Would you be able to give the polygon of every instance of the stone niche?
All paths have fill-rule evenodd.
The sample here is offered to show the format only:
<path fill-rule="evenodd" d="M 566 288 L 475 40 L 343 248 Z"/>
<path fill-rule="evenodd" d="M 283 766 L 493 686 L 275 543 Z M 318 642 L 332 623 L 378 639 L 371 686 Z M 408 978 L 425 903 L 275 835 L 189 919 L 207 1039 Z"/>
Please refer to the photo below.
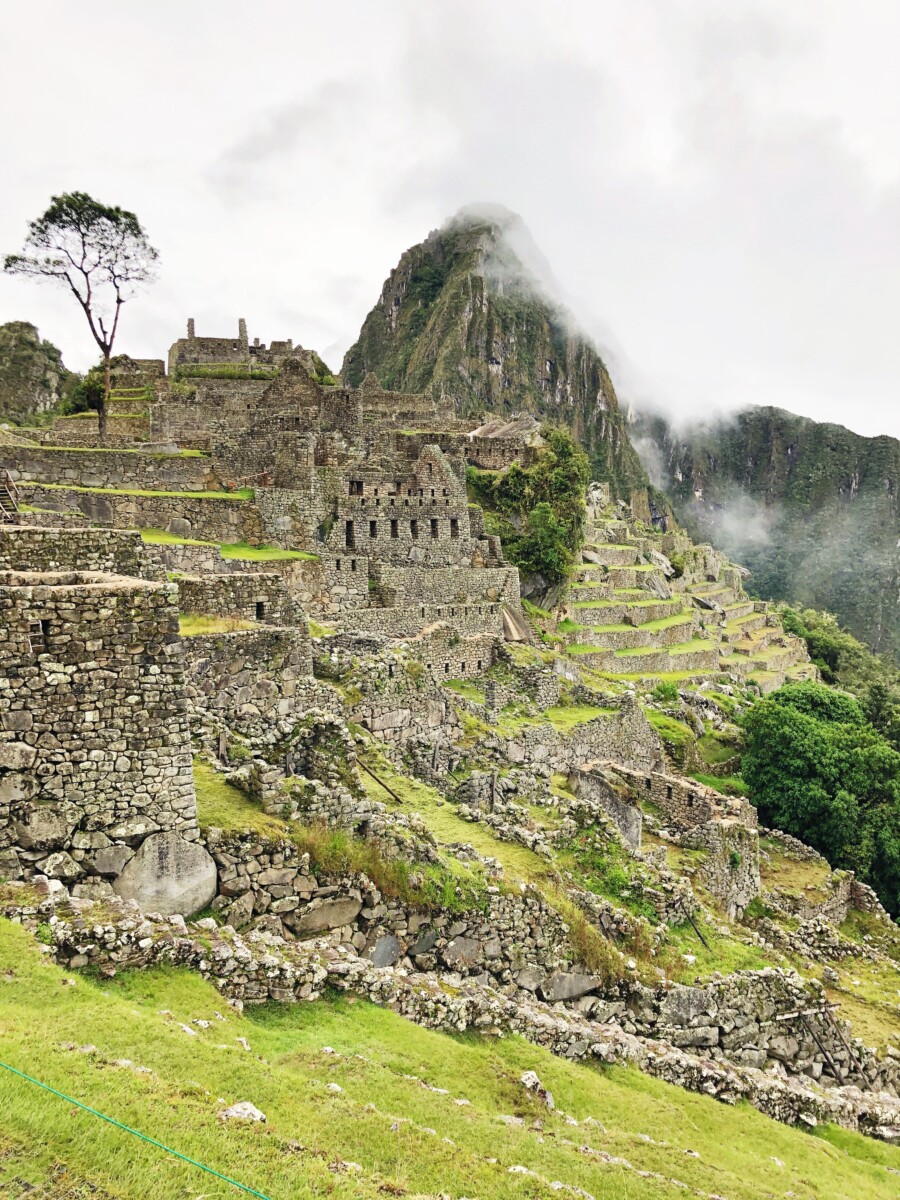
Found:
<path fill-rule="evenodd" d="M 0 877 L 27 878 L 40 873 L 101 895 L 123 875 L 136 881 L 127 893 L 152 911 L 191 912 L 209 902 L 215 890 L 215 874 L 202 847 L 194 847 L 199 835 L 174 586 L 100 572 L 0 572 Z M 165 897 L 147 882 L 152 873 L 130 864 L 149 858 L 159 838 L 166 838 L 164 861 L 178 864 Z"/>

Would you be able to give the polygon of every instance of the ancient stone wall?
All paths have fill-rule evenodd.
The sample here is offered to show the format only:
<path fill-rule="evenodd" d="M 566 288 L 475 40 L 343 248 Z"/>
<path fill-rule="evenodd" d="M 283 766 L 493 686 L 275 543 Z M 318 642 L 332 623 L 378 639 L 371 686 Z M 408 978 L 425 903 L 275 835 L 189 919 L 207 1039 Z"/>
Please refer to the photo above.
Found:
<path fill-rule="evenodd" d="M 426 571 L 416 567 L 401 567 L 380 562 L 372 562 L 372 576 L 377 585 L 382 602 L 389 607 L 417 604 L 445 606 L 449 603 L 485 602 L 519 603 L 518 571 L 515 567 L 449 568 L 432 567 Z"/>
<path fill-rule="evenodd" d="M 238 573 L 214 575 L 181 575 L 177 578 L 180 611 L 184 613 L 253 620 L 270 625 L 296 625 L 303 629 L 307 628 L 305 616 L 289 595 L 281 576 L 274 573 L 244 571 Z"/>
<path fill-rule="evenodd" d="M 263 542 L 259 511 L 253 503 L 238 496 L 201 498 L 165 494 L 133 495 L 105 490 L 81 490 L 74 488 L 50 488 L 35 484 L 20 489 L 27 503 L 55 512 L 81 514 L 94 524 L 119 529 L 163 529 L 181 536 L 219 543 Z"/>
<path fill-rule="evenodd" d="M 149 422 L 145 416 L 133 415 L 112 415 L 108 417 L 106 436 L 101 443 L 96 413 L 56 418 L 52 427 L 43 433 L 41 440 L 48 447 L 89 447 L 128 448 L 147 441 L 149 436 Z"/>
<path fill-rule="evenodd" d="M 7 469 L 14 480 L 85 487 L 199 491 L 219 490 L 221 486 L 209 458 L 174 454 L 154 454 L 123 450 L 96 450 L 8 447 L 0 450 L 0 469 Z"/>
<path fill-rule="evenodd" d="M 681 837 L 681 845 L 706 852 L 693 877 L 694 881 L 709 892 L 724 908 L 730 919 L 739 919 L 748 905 L 760 893 L 759 840 L 757 830 L 734 819 L 713 820 L 695 827 Z"/>
<path fill-rule="evenodd" d="M 74 883 L 88 871 L 115 878 L 148 835 L 171 830 L 190 840 L 198 836 L 189 733 L 177 629 L 176 589 L 172 586 L 92 572 L 6 573 L 0 576 L 0 790 L 0 843 L 4 851 L 4 872 L 15 877 L 36 871 Z"/>
<path fill-rule="evenodd" d="M 757 810 L 746 798 L 728 797 L 694 781 L 656 771 L 644 772 L 630 770 L 623 765 L 609 763 L 618 773 L 629 779 L 642 798 L 655 804 L 667 820 L 680 829 L 690 829 L 716 819 L 733 818 L 748 828 L 757 829 Z"/>
<path fill-rule="evenodd" d="M 356 632 L 363 632 L 401 639 L 414 638 L 424 629 L 438 623 L 450 625 L 459 634 L 487 634 L 501 639 L 503 635 L 503 606 L 499 603 L 415 605 L 399 608 L 372 608 L 348 610 L 340 623 Z"/>
<path fill-rule="evenodd" d="M 467 460 L 470 464 L 481 469 L 500 471 L 507 469 L 515 462 L 525 469 L 533 465 L 537 457 L 537 451 L 534 447 L 523 445 L 520 439 L 512 438 L 470 436 L 467 440 L 466 454 Z"/>
<path fill-rule="evenodd" d="M 512 737 L 497 736 L 497 746 L 502 756 L 512 763 L 542 772 L 567 772 L 575 765 L 610 759 L 618 772 L 621 764 L 640 770 L 651 770 L 662 763 L 663 753 L 659 738 L 634 701 L 626 697 L 616 713 L 600 716 L 564 732 L 545 725 L 532 726 Z"/>
<path fill-rule="evenodd" d="M 211 635 L 188 637 L 183 640 L 186 694 L 192 707 L 219 717 L 238 732 L 254 736 L 271 732 L 273 723 L 296 719 L 308 707 L 322 701 L 323 688 L 313 680 L 309 637 L 305 629 L 262 627 L 258 629 Z"/>
<path fill-rule="evenodd" d="M 56 528 L 0 525 L 0 571 L 61 571 L 76 570 L 108 573 L 144 579 L 164 580 L 165 573 L 144 544 L 137 532 L 115 530 Z"/>

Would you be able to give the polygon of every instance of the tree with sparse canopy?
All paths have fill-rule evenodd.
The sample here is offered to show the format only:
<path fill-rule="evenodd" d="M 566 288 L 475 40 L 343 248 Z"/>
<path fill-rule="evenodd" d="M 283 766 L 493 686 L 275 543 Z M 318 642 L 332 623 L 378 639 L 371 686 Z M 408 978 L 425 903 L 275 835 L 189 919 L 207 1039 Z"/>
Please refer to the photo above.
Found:
<path fill-rule="evenodd" d="M 153 279 L 158 252 L 150 243 L 136 215 L 121 208 L 104 205 L 84 192 L 74 192 L 53 197 L 46 213 L 30 223 L 22 252 L 5 256 L 4 270 L 9 273 L 56 281 L 74 295 L 86 317 L 92 335 L 101 352 L 103 372 L 103 394 L 98 406 L 98 425 L 100 441 L 106 440 L 107 406 L 111 384 L 110 361 L 118 328 L 121 307 L 140 287 Z"/>

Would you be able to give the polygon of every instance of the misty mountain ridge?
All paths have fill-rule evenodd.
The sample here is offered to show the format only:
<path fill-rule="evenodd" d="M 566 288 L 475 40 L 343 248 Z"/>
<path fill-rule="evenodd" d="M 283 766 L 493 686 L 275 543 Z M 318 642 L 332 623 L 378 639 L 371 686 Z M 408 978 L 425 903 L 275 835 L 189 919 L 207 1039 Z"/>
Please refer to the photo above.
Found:
<path fill-rule="evenodd" d="M 357 341 L 346 353 L 341 373 L 355 387 L 371 370 L 385 387 L 409 391 L 436 390 L 454 397 L 459 415 L 506 414 L 523 411 L 568 425 L 584 444 L 596 477 L 609 480 L 616 494 L 626 500 L 634 496 L 649 518 L 646 473 L 629 439 L 625 418 L 603 359 L 564 305 L 553 296 L 549 270 L 519 216 L 497 206 L 468 207 L 403 254 L 384 284 L 378 301 L 366 318 Z"/>
<path fill-rule="evenodd" d="M 656 414 L 631 414 L 630 434 L 653 483 L 668 494 L 678 518 L 693 535 L 712 542 L 753 571 L 753 587 L 761 595 L 834 612 L 845 626 L 878 651 L 900 655 L 900 500 L 900 441 L 886 435 L 867 438 L 839 425 L 818 422 L 774 407 L 760 406 L 691 423 L 677 423 Z"/>

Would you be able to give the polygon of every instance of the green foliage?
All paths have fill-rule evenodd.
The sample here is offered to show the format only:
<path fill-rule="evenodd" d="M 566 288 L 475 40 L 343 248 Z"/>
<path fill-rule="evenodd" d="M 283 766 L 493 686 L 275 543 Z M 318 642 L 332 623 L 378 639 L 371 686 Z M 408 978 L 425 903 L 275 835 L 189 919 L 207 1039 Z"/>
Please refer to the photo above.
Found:
<path fill-rule="evenodd" d="M 670 681 L 659 681 L 652 690 L 651 695 L 657 701 L 669 703 L 677 702 L 679 698 L 678 688 L 676 684 Z"/>
<path fill-rule="evenodd" d="M 893 913 L 900 911 L 900 755 L 865 718 L 859 704 L 852 698 L 813 682 L 787 685 L 752 707 L 742 720 L 748 745 L 743 757 L 742 774 L 764 821 L 796 836 L 824 854 L 836 866 L 854 870 L 875 888 L 884 904 Z"/>
<path fill-rule="evenodd" d="M 93 367 L 72 388 L 67 398 L 62 401 L 59 407 L 60 415 L 69 415 L 91 411 L 98 412 L 103 402 L 104 394 L 104 380 L 102 365 Z"/>
<path fill-rule="evenodd" d="M 467 475 L 471 496 L 490 513 L 497 513 L 501 520 L 498 530 L 509 558 L 524 571 L 539 574 L 550 584 L 558 584 L 566 577 L 582 544 L 585 515 L 585 492 L 590 476 L 590 465 L 585 453 L 565 429 L 546 427 L 543 432 L 548 445 L 534 465 L 526 469 L 515 463 L 504 472 L 492 472 L 469 468 Z"/>

